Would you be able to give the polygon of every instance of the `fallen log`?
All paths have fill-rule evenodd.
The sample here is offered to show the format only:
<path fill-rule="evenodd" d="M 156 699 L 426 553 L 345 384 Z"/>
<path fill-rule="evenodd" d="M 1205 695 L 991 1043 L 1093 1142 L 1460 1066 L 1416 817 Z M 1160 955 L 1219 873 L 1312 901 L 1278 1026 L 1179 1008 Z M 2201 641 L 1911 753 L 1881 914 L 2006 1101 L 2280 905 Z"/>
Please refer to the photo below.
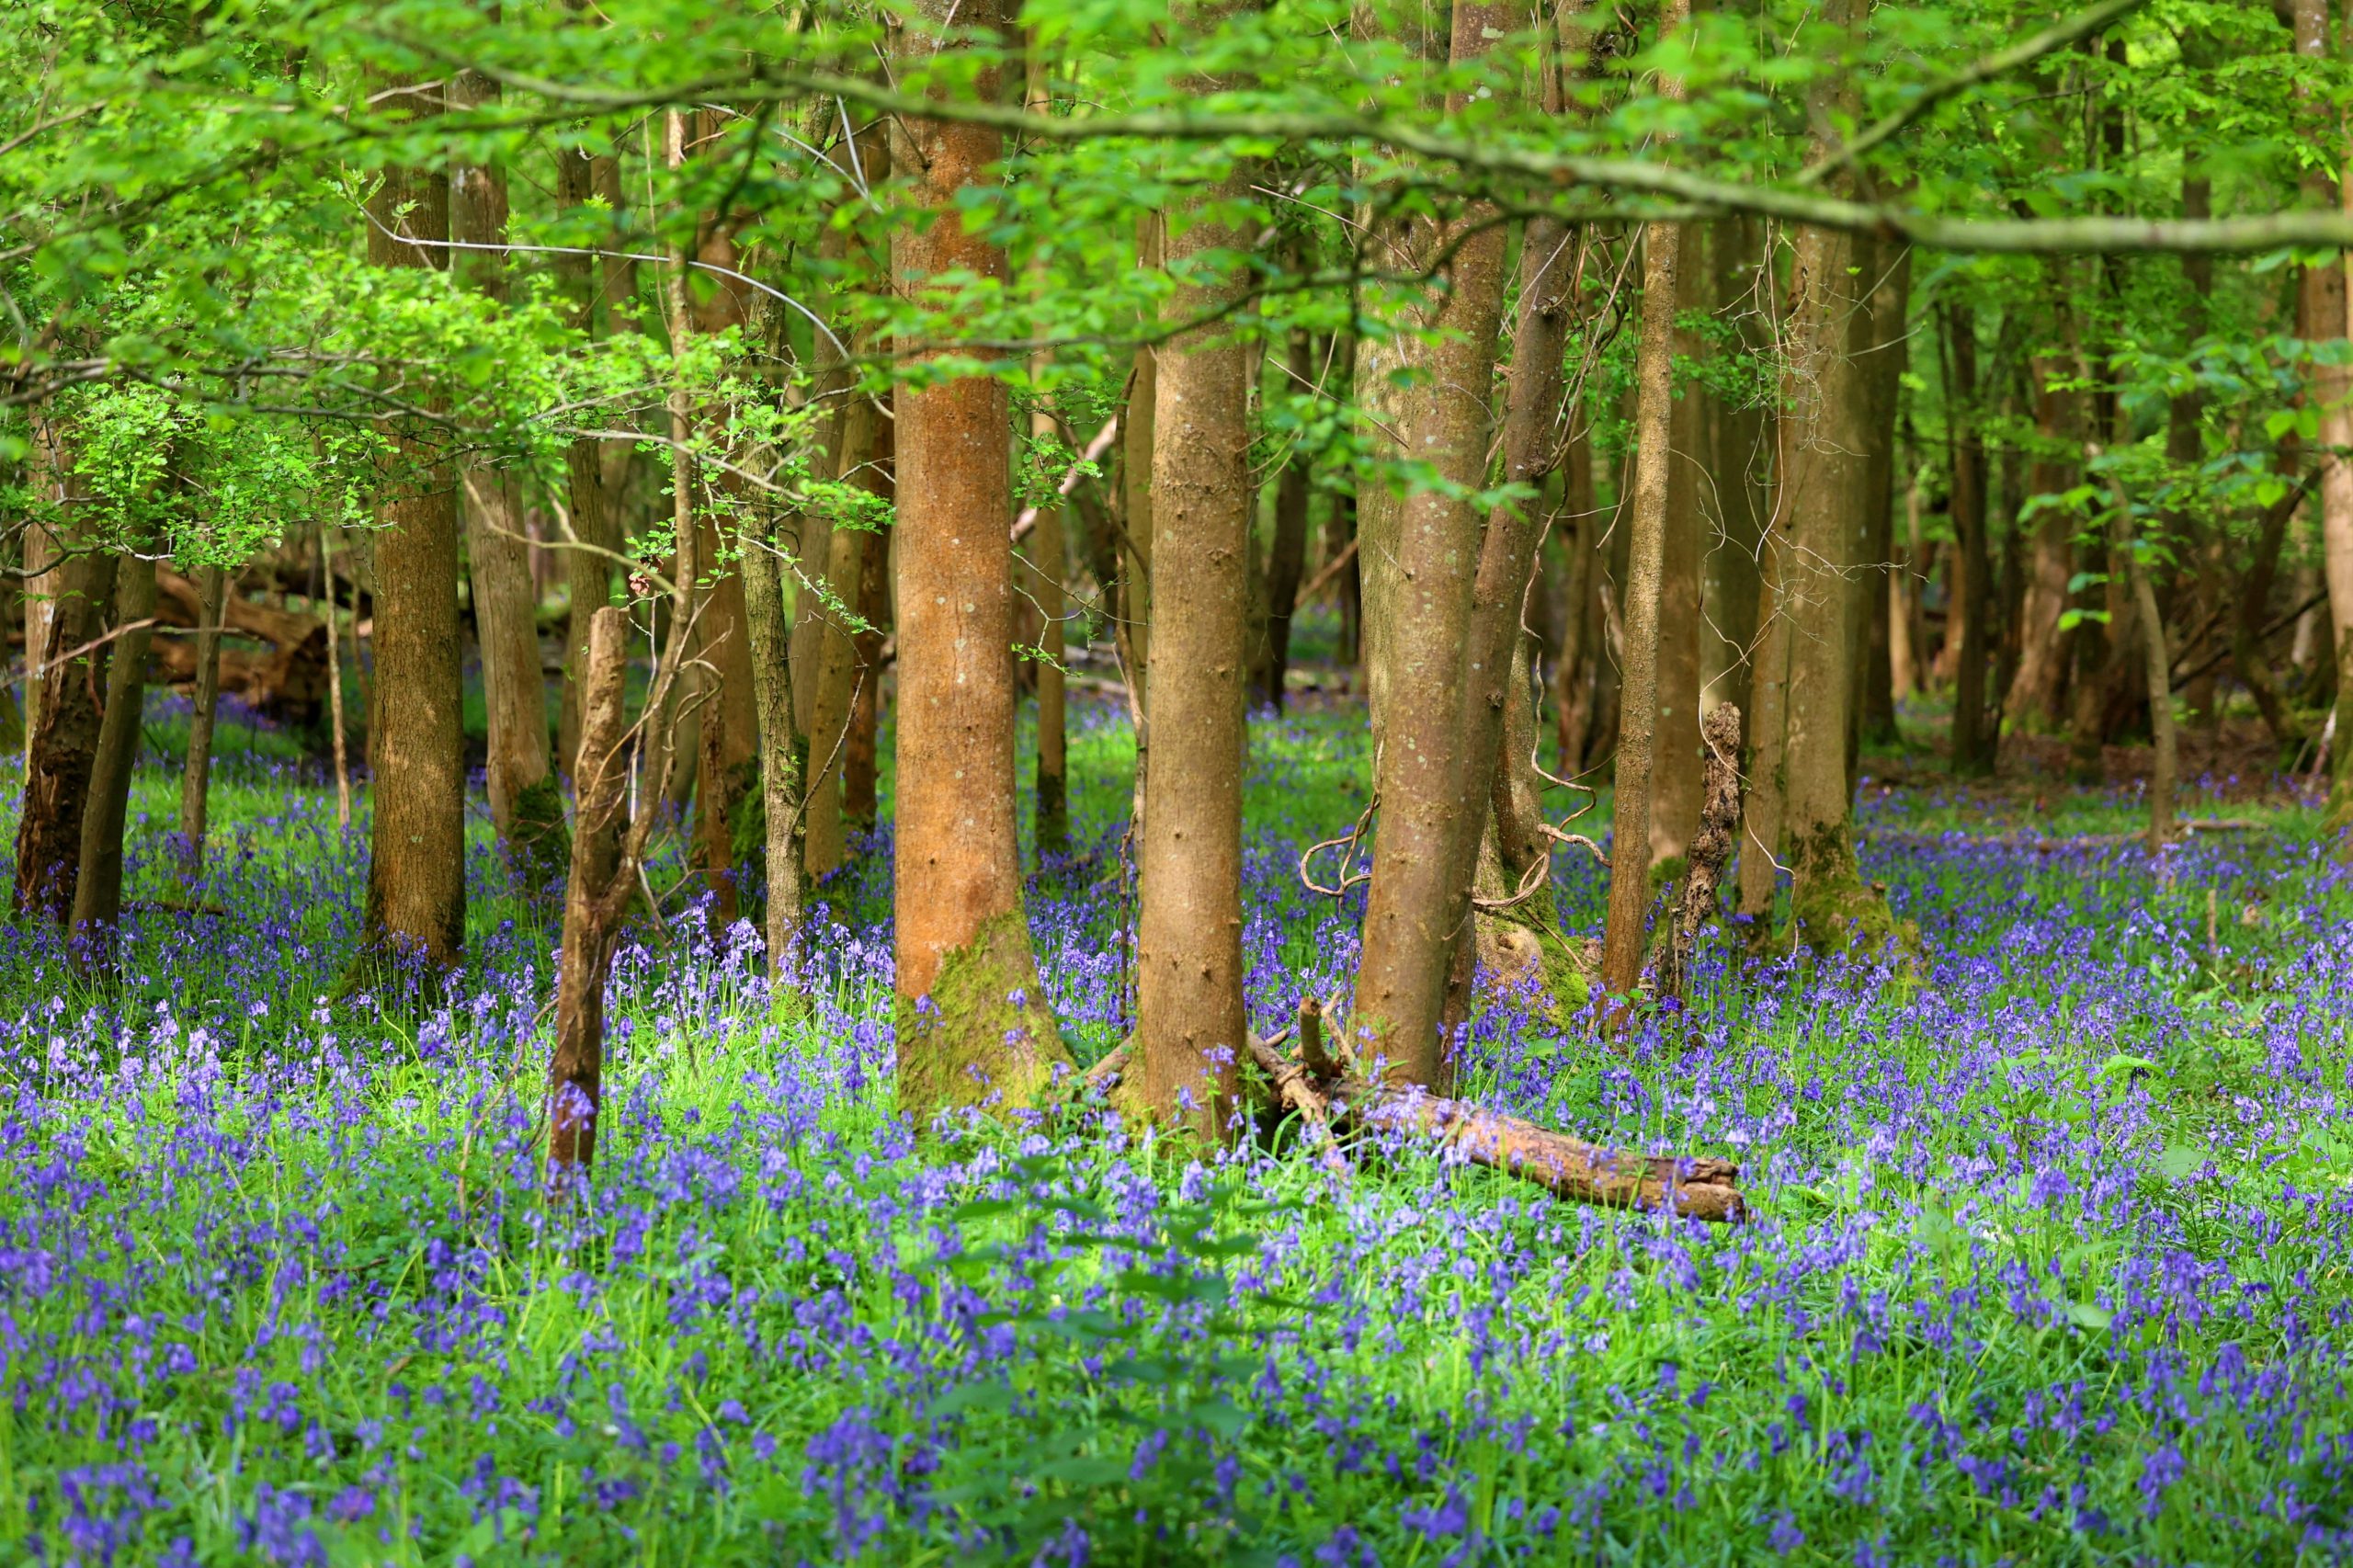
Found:
<path fill-rule="evenodd" d="M 220 654 L 220 687 L 269 717 L 306 722 L 315 717 L 329 690 L 326 623 L 315 617 L 283 610 L 232 594 L 224 601 L 223 617 L 229 632 L 270 643 L 267 654 L 223 646 Z M 157 618 L 165 627 L 196 628 L 203 607 L 199 585 L 167 569 L 159 569 Z M 174 684 L 194 680 L 197 652 L 191 643 L 176 638 L 157 640 L 151 659 Z"/>
<path fill-rule="evenodd" d="M 1301 1057 L 1285 1056 L 1271 1042 L 1252 1035 L 1248 1040 L 1249 1056 L 1265 1075 L 1272 1105 L 1298 1116 L 1329 1165 L 1340 1158 L 1331 1131 L 1337 1125 L 1374 1133 L 1392 1131 L 1428 1140 L 1466 1162 L 1529 1181 L 1568 1201 L 1677 1214 L 1714 1222 L 1735 1222 L 1746 1217 L 1735 1163 L 1718 1159 L 1653 1155 L 1609 1150 L 1470 1102 L 1429 1095 L 1418 1088 L 1374 1083 L 1358 1075 L 1352 1064 L 1334 1063 L 1322 1046 L 1321 1006 L 1312 999 L 1301 1004 L 1299 1028 Z M 1330 1064 L 1321 1075 L 1309 1061 Z"/>

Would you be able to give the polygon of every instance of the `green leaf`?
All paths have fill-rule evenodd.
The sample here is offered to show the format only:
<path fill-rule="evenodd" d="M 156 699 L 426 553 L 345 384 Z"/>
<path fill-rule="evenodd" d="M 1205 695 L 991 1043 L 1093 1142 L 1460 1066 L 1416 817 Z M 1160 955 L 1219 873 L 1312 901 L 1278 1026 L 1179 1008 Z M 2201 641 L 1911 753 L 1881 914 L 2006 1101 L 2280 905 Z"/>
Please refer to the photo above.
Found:
<path fill-rule="evenodd" d="M 2184 1144 L 2169 1143 L 2160 1158 L 2159 1168 L 2167 1178 L 2176 1182 L 2187 1179 L 2201 1169 L 2208 1163 L 2205 1151 Z"/>
<path fill-rule="evenodd" d="M 2138 1073 L 2155 1074 L 2159 1065 L 2149 1058 L 2119 1052 L 2106 1059 L 2097 1071 L 2097 1076 L 2103 1081 Z"/>
<path fill-rule="evenodd" d="M 2068 1314 L 2071 1321 L 2078 1327 L 2093 1331 L 2106 1330 L 2113 1326 L 2114 1317 L 2110 1311 L 2091 1302 L 2077 1301 L 2069 1303 Z"/>

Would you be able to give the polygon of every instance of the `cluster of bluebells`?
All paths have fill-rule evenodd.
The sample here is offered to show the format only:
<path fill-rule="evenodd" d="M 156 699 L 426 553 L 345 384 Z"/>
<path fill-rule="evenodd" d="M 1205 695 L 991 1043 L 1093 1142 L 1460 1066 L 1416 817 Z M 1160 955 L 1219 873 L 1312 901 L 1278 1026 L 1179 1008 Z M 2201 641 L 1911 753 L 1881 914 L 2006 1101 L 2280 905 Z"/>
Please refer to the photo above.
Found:
<path fill-rule="evenodd" d="M 1469 1085 L 1491 1101 L 1614 1145 L 1735 1155 L 1758 1217 L 1736 1229 L 1576 1208 L 1400 1143 L 1337 1170 L 1259 1142 L 1211 1161 L 1143 1141 L 1097 1108 L 922 1140 L 892 1113 L 888 828 L 823 893 L 803 1006 L 775 1005 L 750 926 L 713 934 L 699 908 L 637 935 L 612 978 L 608 1096 L 594 1187 L 552 1203 L 539 1183 L 551 916 L 512 895 L 478 932 L 476 965 L 445 991 L 328 999 L 351 949 L 366 847 L 316 790 L 284 787 L 238 820 L 192 890 L 157 824 L 134 836 L 123 984 L 83 987 L 46 934 L 9 928 L 0 949 L 0 1551 L 40 1563 L 556 1562 L 1222 1561 L 1336 1564 L 1719 1559 L 1878 1562 L 2073 1556 L 2160 1561 L 2353 1553 L 2353 1400 L 2347 1392 L 2353 1263 L 2353 883 L 2303 836 L 2201 838 L 2156 867 L 2129 846 L 2059 849 L 1914 834 L 1881 801 L 1863 823 L 1867 865 L 1923 937 L 1916 967 L 1708 957 L 1689 1001 L 1608 1051 L 1532 993 L 1487 995 L 1460 1043 Z M 1256 1024 L 1347 986 L 1358 911 L 1298 886 L 1298 846 L 1336 830 L 1313 813 L 1364 761 L 1344 722 L 1313 715 L 1256 730 L 1245 942 Z M 1107 1049 L 1132 1018 L 1122 889 L 1108 830 L 1037 878 L 1030 911 L 1047 990 L 1080 1049 Z M 1598 925 L 1599 873 L 1563 858 L 1558 899 L 1571 930 Z M 484 838 L 472 879 L 485 899 L 506 878 Z"/>

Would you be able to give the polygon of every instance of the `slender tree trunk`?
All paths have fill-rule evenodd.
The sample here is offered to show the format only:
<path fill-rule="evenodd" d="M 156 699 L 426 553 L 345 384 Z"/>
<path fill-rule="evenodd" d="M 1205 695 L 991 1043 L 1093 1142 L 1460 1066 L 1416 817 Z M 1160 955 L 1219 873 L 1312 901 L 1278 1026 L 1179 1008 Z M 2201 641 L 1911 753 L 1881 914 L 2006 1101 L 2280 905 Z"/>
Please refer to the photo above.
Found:
<path fill-rule="evenodd" d="M 2069 584 L 2073 572 L 2073 517 L 2063 507 L 2046 506 L 2034 520 L 2031 562 L 2019 616 L 2020 658 L 2004 706 L 2016 719 L 2056 730 L 2064 718 L 2069 642 L 2059 628 L 2070 599 Z M 2057 391 L 2052 384 L 2065 373 L 2056 360 L 2037 358 L 2031 367 L 2038 452 L 2028 477 L 2029 495 L 2054 495 L 2071 487 L 2074 466 L 2055 452 L 2079 449 L 2077 392 Z"/>
<path fill-rule="evenodd" d="M 821 662 L 813 690 L 806 743 L 807 812 L 804 854 L 805 871 L 813 879 L 829 875 L 846 859 L 843 752 L 853 704 L 864 699 L 864 685 L 874 680 L 874 671 L 861 671 L 857 631 L 847 620 L 827 611 L 812 621 L 822 634 L 814 642 L 815 655 Z M 837 480 L 874 494 L 887 494 L 887 476 L 875 460 L 879 442 L 888 440 L 888 424 L 870 400 L 858 396 L 846 411 L 841 430 Z M 858 610 L 867 554 L 876 537 L 869 531 L 837 525 L 828 532 L 824 570 L 830 591 L 844 607 Z"/>
<path fill-rule="evenodd" d="M 1950 598 L 1955 647 L 1951 767 L 1961 777 L 1989 777 L 1995 768 L 1999 737 L 1988 724 L 1986 692 L 1991 604 L 1987 505 L 1987 468 L 1978 402 L 1977 329 L 1974 312 L 1949 302 L 1940 312 L 1946 354 L 1946 408 L 1951 437 L 1949 458 L 1951 471 L 1949 507 L 1959 548 L 1957 581 Z"/>
<path fill-rule="evenodd" d="M 1125 421 L 1121 430 L 1125 545 L 1120 603 L 1131 653 L 1128 678 L 1140 709 L 1147 699 L 1152 616 L 1153 478 L 1156 442 L 1158 348 L 1147 344 L 1135 349 Z M 1164 267 L 1165 235 L 1162 216 L 1154 212 L 1139 219 L 1137 233 L 1138 267 L 1154 272 Z M 1139 803 L 1146 785 L 1140 776 L 1135 786 Z M 1145 766 L 1140 735 L 1139 771 Z"/>
<path fill-rule="evenodd" d="M 2134 546 L 2130 500 L 2119 485 L 2115 497 L 2117 513 L 2114 528 L 2118 552 L 2125 562 L 2141 627 L 2146 686 L 2151 710 L 2154 757 L 2150 794 L 2149 842 L 2153 850 L 2164 847 L 2174 835 L 2177 768 L 2177 750 L 2170 677 L 2170 652 L 2150 572 Z"/>
<path fill-rule="evenodd" d="M 1716 528 L 1706 542 L 1701 644 L 1701 717 L 1722 703 L 1748 709 L 1757 627 L 1762 539 L 1769 499 L 1769 429 L 1765 411 L 1704 389 L 1693 389 L 1710 403 L 1709 500 Z M 1710 257 L 1715 272 L 1719 320 L 1729 317 L 1745 353 L 1761 357 L 1771 349 L 1763 323 L 1769 319 L 1762 226 L 1754 218 L 1725 218 L 1710 224 Z"/>
<path fill-rule="evenodd" d="M 28 775 L 17 840 L 15 909 L 19 918 L 40 914 L 63 927 L 72 916 L 79 874 L 82 826 L 100 739 L 101 717 L 96 693 L 108 679 L 111 644 L 103 642 L 105 616 L 114 598 L 118 557 L 93 548 L 65 557 L 49 574 L 40 656 L 41 684 L 28 746 Z M 68 494 L 78 493 L 69 476 Z"/>
<path fill-rule="evenodd" d="M 891 562 L 892 529 L 887 524 L 882 531 L 865 535 L 860 551 L 856 605 L 864 627 L 853 639 L 856 671 L 848 729 L 843 746 L 841 811 L 846 824 L 871 831 L 878 817 L 879 736 L 884 670 L 883 648 L 893 619 Z M 895 495 L 895 420 L 881 419 L 875 426 L 870 459 L 861 479 L 881 500 L 891 501 Z M 885 392 L 884 406 L 890 407 L 890 394 Z"/>
<path fill-rule="evenodd" d="M 740 561 L 761 754 L 758 771 L 762 798 L 767 881 L 766 935 L 771 987 L 779 993 L 798 981 L 800 938 L 805 916 L 804 784 L 808 775 L 809 739 L 797 725 L 792 697 L 792 639 L 783 595 L 783 569 L 778 541 L 763 528 L 745 540 Z"/>
<path fill-rule="evenodd" d="M 898 404 L 898 635 L 901 700 L 897 738 L 895 919 L 899 1108 L 921 1128 L 941 1111 L 966 1108 L 1028 1105 L 1070 1064 L 1037 971 L 1023 905 L 1013 788 L 1014 690 L 1008 657 L 1012 574 L 1008 398 L 1002 382 L 970 374 L 906 392 Z M 991 127 L 910 118 L 896 124 L 893 165 L 909 170 L 933 222 L 892 235 L 896 286 L 922 290 L 951 271 L 1002 282 L 1008 269 L 1001 247 L 964 227 L 957 193 L 997 178 L 1002 134 Z M 1006 22 L 999 0 L 923 0 L 922 9 L 936 27 L 954 12 L 961 27 L 984 35 Z M 938 35 L 909 28 L 899 36 L 905 65 L 924 65 Z M 1002 91 L 999 68 L 988 63 L 977 70 L 972 89 L 985 101 Z"/>
<path fill-rule="evenodd" d="M 623 747 L 627 728 L 625 693 L 629 622 L 624 608 L 600 606 L 587 618 L 586 658 L 580 667 L 584 733 L 575 778 L 577 806 L 566 885 L 556 1003 L 556 1045 L 550 1065 L 547 1153 L 551 1177 L 585 1172 L 593 1160 L 600 1100 L 605 991 L 622 910 L 630 889 L 621 883 L 629 768 Z"/>
<path fill-rule="evenodd" d="M 593 437 L 575 437 L 565 447 L 565 472 L 570 538 L 559 557 L 569 604 L 556 756 L 558 767 L 567 775 L 576 774 L 588 630 L 595 609 L 609 603 L 613 561 L 599 551 L 618 549 L 619 534 L 605 482 L 605 444 Z M 562 253 L 554 258 L 555 271 L 585 330 L 595 331 L 599 291 L 596 257 Z M 594 162 L 585 149 L 559 148 L 557 154 L 557 205 L 566 210 L 586 206 L 596 196 Z"/>
<path fill-rule="evenodd" d="M 1267 635 L 1264 670 L 1259 683 L 1265 700 L 1279 715 L 1284 708 L 1291 622 L 1305 561 L 1313 462 L 1303 445 L 1292 452 L 1278 478 L 1274 512 L 1274 531 L 1267 566 Z M 1313 338 L 1304 329 L 1292 329 L 1287 348 L 1288 380 L 1294 396 L 1313 383 Z"/>
<path fill-rule="evenodd" d="M 71 915 L 74 962 L 85 973 L 111 974 L 115 969 L 116 932 L 121 911 L 124 836 L 128 801 L 141 739 L 146 665 L 156 604 L 156 563 L 151 557 L 129 552 L 117 567 L 113 631 L 116 638 L 86 804 L 82 815 L 78 872 Z"/>
<path fill-rule="evenodd" d="M 1613 782 L 1612 850 L 1601 970 L 1602 983 L 1614 994 L 1631 994 L 1641 978 L 1646 944 L 1652 852 L 1650 824 L 1656 720 L 1661 578 L 1667 528 L 1673 412 L 1671 369 L 1675 341 L 1680 231 L 1674 223 L 1652 223 L 1645 226 L 1641 340 L 1637 352 L 1636 451 L 1624 608 L 1625 638 L 1620 735 Z"/>
<path fill-rule="evenodd" d="M 202 872 L 208 832 L 209 788 L 219 686 L 221 643 L 225 619 L 228 574 L 221 566 L 201 568 L 189 736 L 182 771 L 178 822 L 186 878 L 192 884 Z M 338 822 L 348 825 L 348 787 L 342 765 L 340 683 L 331 687 L 335 731 L 335 741 L 341 808 Z M 322 560 L 327 582 L 331 669 L 334 673 L 332 565 Z"/>
<path fill-rule="evenodd" d="M 383 525 L 375 544 L 373 570 L 375 698 L 371 707 L 373 805 L 370 864 L 362 932 L 365 968 L 415 957 L 440 970 L 459 962 L 464 944 L 464 759 L 461 723 L 461 656 L 457 585 L 460 564 L 455 495 L 439 434 L 398 428 L 378 508 Z M 442 264 L 449 230 L 448 181 L 438 174 L 397 167 L 388 171 L 369 210 L 368 260 L 380 267 L 433 268 Z M 405 89 L 415 115 L 438 112 L 438 87 Z"/>
<path fill-rule="evenodd" d="M 1251 353 L 1217 327 L 1170 340 L 1157 353 L 1152 504 L 1155 667 L 1146 691 L 1157 763 L 1145 782 L 1138 937 L 1137 1089 L 1154 1115 L 1211 1142 L 1222 1140 L 1232 1113 L 1240 1056 L 1246 1047 L 1241 936 L 1241 768 L 1245 704 L 1246 554 L 1254 497 L 1249 480 Z M 1167 259 L 1175 268 L 1243 240 L 1219 211 L 1249 197 L 1250 171 L 1239 165 L 1201 195 L 1202 210 L 1171 233 Z M 1165 304 L 1164 320 L 1177 321 L 1218 308 L 1237 295 L 1240 278 L 1182 284 Z M 1199 82 L 1203 93 L 1223 91 L 1223 82 Z"/>
<path fill-rule="evenodd" d="M 1473 862 L 1493 778 L 1493 744 L 1481 767 L 1464 729 L 1465 699 L 1482 676 L 1499 686 L 1508 668 L 1508 643 L 1498 643 L 1498 669 L 1470 669 L 1482 518 L 1460 494 L 1426 490 L 1408 494 L 1399 511 L 1389 603 L 1369 608 L 1369 627 L 1387 617 L 1370 662 L 1386 671 L 1386 718 L 1376 713 L 1376 781 L 1381 805 L 1355 997 L 1359 1055 L 1384 1060 L 1391 1078 L 1447 1092 L 1455 1068 L 1446 1022 L 1463 998 L 1456 956 L 1465 940 Z M 1443 337 L 1427 350 L 1431 375 L 1406 396 L 1405 448 L 1449 485 L 1475 490 L 1486 466 L 1490 398 L 1506 274 L 1506 233 L 1484 208 L 1472 205 L 1454 222 L 1463 230 L 1436 324 Z M 1509 22 L 1504 6 L 1463 3 L 1452 12 L 1452 52 L 1458 64 L 1483 58 Z"/>

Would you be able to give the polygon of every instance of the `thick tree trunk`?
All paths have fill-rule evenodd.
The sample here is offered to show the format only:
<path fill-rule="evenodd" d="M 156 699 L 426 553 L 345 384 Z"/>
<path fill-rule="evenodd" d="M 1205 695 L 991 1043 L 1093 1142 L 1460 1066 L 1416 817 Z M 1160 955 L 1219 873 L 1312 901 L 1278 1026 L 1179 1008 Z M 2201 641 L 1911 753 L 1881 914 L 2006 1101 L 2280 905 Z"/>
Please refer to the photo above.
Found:
<path fill-rule="evenodd" d="M 565 894 L 556 1004 L 556 1044 L 550 1065 L 547 1154 L 551 1178 L 585 1172 L 593 1160 L 600 1100 L 605 990 L 621 914 L 628 903 L 624 846 L 629 766 L 623 749 L 627 728 L 625 692 L 629 629 L 628 612 L 618 607 L 599 607 L 587 619 L 586 657 L 581 667 L 583 735 L 576 782 L 577 809 Z"/>
<path fill-rule="evenodd" d="M 38 914 L 63 926 L 73 912 L 79 873 L 82 827 L 100 738 L 101 716 L 96 694 L 108 679 L 111 644 L 104 642 L 104 619 L 114 599 L 118 557 L 91 548 L 68 556 L 46 576 L 39 699 L 28 744 L 28 776 L 17 841 L 14 907 L 19 918 Z"/>
<path fill-rule="evenodd" d="M 1245 1042 L 1241 937 L 1241 767 L 1245 704 L 1246 554 L 1254 497 L 1249 479 L 1251 353 L 1215 328 L 1167 341 L 1156 354 L 1154 467 L 1151 479 L 1155 661 L 1146 700 L 1156 760 L 1145 781 L 1138 938 L 1137 1086 L 1149 1111 L 1211 1143 L 1224 1138 Z M 1238 166 L 1201 196 L 1205 210 L 1172 230 L 1167 260 L 1176 268 L 1241 239 L 1217 210 L 1248 199 L 1249 171 Z M 1229 301 L 1240 282 L 1231 277 L 1177 287 L 1165 305 L 1164 320 L 1182 320 Z"/>
<path fill-rule="evenodd" d="M 486 786 L 494 829 L 517 880 L 533 892 L 551 886 L 568 858 L 563 801 L 553 774 L 529 543 L 522 534 L 520 497 L 515 475 L 476 455 L 464 460 L 460 474 L 477 639 L 481 653 L 487 725 Z M 449 213 L 456 269 L 466 285 L 494 301 L 506 301 L 508 200 L 505 176 L 493 166 L 460 165 L 451 174 Z M 495 104 L 500 88 L 477 72 L 463 71 L 454 78 L 452 101 L 462 109 Z"/>
<path fill-rule="evenodd" d="M 122 898 L 123 841 L 129 795 L 141 741 L 146 666 L 156 603 L 156 566 L 151 557 L 129 552 L 118 565 L 112 631 L 115 642 L 86 803 L 82 815 L 78 873 L 71 914 L 74 961 L 85 973 L 112 974 Z"/>
<path fill-rule="evenodd" d="M 2319 512 L 2331 635 L 2326 650 L 2333 670 L 2335 728 L 2331 788 L 2324 815 L 2324 829 L 2337 836 L 2337 858 L 2353 862 L 2353 368 L 2336 358 L 2313 366 L 2311 395 L 2318 408 Z M 2348 259 L 2335 256 L 2304 269 L 2302 286 L 2304 338 L 2316 342 L 2341 341 L 2353 334 L 2348 316 Z M 2353 160 L 2348 160 L 2343 112 L 2317 101 L 2303 106 L 2302 119 L 2320 145 L 2335 145 L 2343 179 L 2333 190 L 2327 164 L 2316 160 L 2306 171 L 2307 203 L 2353 212 Z M 2331 50 L 2326 0 L 2294 0 L 2295 47 L 2300 54 L 2325 61 Z M 2353 13 L 2342 24 L 2353 37 Z"/>
<path fill-rule="evenodd" d="M 362 927 L 363 968 L 417 959 L 442 970 L 460 960 L 464 941 L 464 759 L 461 723 L 461 655 L 457 584 L 460 563 L 455 495 L 439 434 L 398 429 L 377 508 L 382 524 L 374 549 L 374 677 L 370 755 L 374 801 L 369 872 Z M 439 175 L 396 167 L 388 171 L 369 210 L 368 260 L 377 267 L 430 268 L 442 265 L 449 231 L 448 182 Z M 418 87 L 409 93 L 417 114 L 437 112 L 438 87 Z"/>
<path fill-rule="evenodd" d="M 1667 528 L 1673 416 L 1672 371 L 1677 293 L 1680 229 L 1676 224 L 1653 222 L 1645 227 L 1641 339 L 1637 352 L 1636 449 L 1624 608 L 1625 636 L 1620 736 L 1613 778 L 1612 850 L 1601 966 L 1602 984 L 1614 994 L 1631 994 L 1642 976 L 1650 904 L 1652 785 L 1659 700 L 1657 680 L 1662 574 Z"/>
<path fill-rule="evenodd" d="M 1460 494 L 1424 490 L 1406 495 L 1399 511 L 1388 603 L 1368 605 L 1368 634 L 1387 617 L 1370 661 L 1386 671 L 1385 696 L 1376 688 L 1377 784 L 1381 805 L 1355 997 L 1360 1054 L 1382 1059 L 1392 1078 L 1445 1092 L 1455 1072 L 1449 1021 L 1467 999 L 1466 921 L 1475 853 L 1494 774 L 1493 730 L 1483 759 L 1466 733 L 1465 704 L 1472 689 L 1506 679 L 1509 643 L 1498 641 L 1494 665 L 1473 671 L 1473 602 L 1480 567 L 1480 515 Z M 1485 472 L 1495 347 L 1506 279 L 1506 233 L 1486 210 L 1472 205 L 1456 220 L 1450 285 L 1436 314 L 1441 339 L 1427 348 L 1429 376 L 1405 395 L 1404 448 L 1449 485 L 1473 491 Z M 1508 25 L 1504 6 L 1464 3 L 1452 12 L 1452 51 L 1458 63 L 1482 58 Z M 1516 615 L 1518 593 L 1497 587 Z"/>
<path fill-rule="evenodd" d="M 940 1112 L 966 1107 L 1015 1108 L 1032 1102 L 1070 1063 L 1038 975 L 1023 906 L 1013 789 L 1014 693 L 1009 657 L 1012 572 L 1009 407 L 1003 383 L 970 374 L 904 393 L 897 409 L 900 706 L 897 744 L 895 921 L 899 1108 L 921 1128 Z M 897 122 L 893 165 L 909 170 L 933 221 L 892 235 L 895 284 L 913 291 L 952 271 L 1002 282 L 1007 273 L 1002 248 L 967 229 L 956 206 L 960 190 L 997 178 L 1002 133 L 983 126 L 911 119 Z M 960 27 L 984 34 L 1005 23 L 1001 0 L 924 0 L 922 8 L 936 27 L 953 11 Z M 900 36 L 908 64 L 921 64 L 938 35 L 910 28 Z M 982 66 L 972 88 L 984 101 L 1002 90 L 998 67 Z"/>
<path fill-rule="evenodd" d="M 189 734 L 182 772 L 178 823 L 185 875 L 191 883 L 202 871 L 209 821 L 209 789 L 221 668 L 220 654 L 229 574 L 220 566 L 207 566 L 199 572 L 200 595 Z M 341 706 L 337 690 L 334 705 L 335 742 L 342 810 L 338 822 L 348 824 L 347 784 L 342 766 Z M 332 565 L 323 560 L 330 607 L 334 597 Z"/>

